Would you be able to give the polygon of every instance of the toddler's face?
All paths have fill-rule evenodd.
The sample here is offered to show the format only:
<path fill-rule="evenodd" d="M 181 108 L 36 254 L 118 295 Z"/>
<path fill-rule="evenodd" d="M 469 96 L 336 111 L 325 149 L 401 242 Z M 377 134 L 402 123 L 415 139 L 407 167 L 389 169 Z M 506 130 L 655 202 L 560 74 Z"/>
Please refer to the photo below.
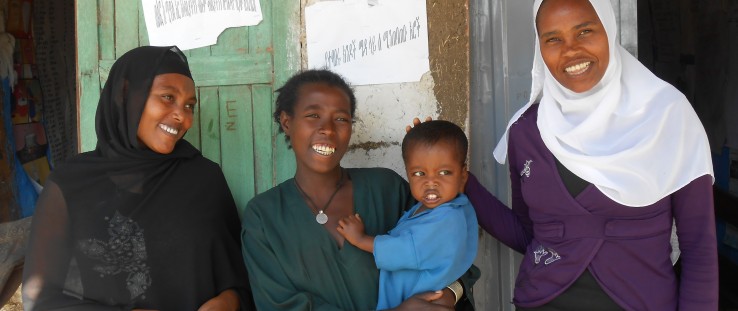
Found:
<path fill-rule="evenodd" d="M 455 198 L 457 194 L 463 191 L 468 175 L 466 168 L 463 164 L 463 159 L 458 159 L 458 153 L 455 149 L 456 145 L 450 142 L 440 141 L 433 145 L 417 144 L 411 148 L 405 163 L 406 171 L 413 197 L 420 202 L 427 208 L 434 208 Z"/>

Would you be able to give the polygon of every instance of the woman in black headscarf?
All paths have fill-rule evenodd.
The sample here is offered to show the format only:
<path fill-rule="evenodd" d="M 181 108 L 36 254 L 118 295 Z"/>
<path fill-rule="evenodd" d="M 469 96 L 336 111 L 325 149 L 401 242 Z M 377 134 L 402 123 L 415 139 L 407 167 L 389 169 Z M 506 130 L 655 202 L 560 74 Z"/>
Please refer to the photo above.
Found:
<path fill-rule="evenodd" d="M 75 156 L 52 172 L 37 204 L 24 271 L 23 298 L 25 310 L 53 310 L 58 309 L 89 310 L 153 309 L 164 310 L 222 310 L 253 309 L 247 277 L 241 256 L 239 240 L 240 227 L 234 201 L 218 165 L 204 158 L 198 150 L 182 138 L 191 125 L 196 100 L 194 83 L 185 57 L 176 47 L 138 47 L 121 56 L 113 66 L 101 94 L 96 117 L 97 146 L 95 150 Z"/>

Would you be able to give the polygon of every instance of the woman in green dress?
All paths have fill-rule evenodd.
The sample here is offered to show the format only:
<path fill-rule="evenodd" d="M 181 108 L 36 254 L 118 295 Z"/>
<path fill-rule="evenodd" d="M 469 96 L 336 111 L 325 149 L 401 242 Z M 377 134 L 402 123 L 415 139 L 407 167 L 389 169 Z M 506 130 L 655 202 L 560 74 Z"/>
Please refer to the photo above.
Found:
<path fill-rule="evenodd" d="M 295 154 L 297 169 L 294 177 L 252 199 L 248 204 L 242 219 L 242 232 L 243 252 L 257 308 L 261 310 L 372 310 L 376 307 L 379 276 L 372 254 L 363 251 L 346 242 L 336 229 L 339 219 L 358 213 L 364 221 L 367 233 L 371 235 L 383 234 L 393 228 L 404 211 L 414 204 L 407 182 L 392 170 L 381 168 L 342 168 L 339 162 L 348 149 L 356 101 L 352 90 L 340 76 L 325 70 L 309 70 L 296 74 L 279 90 L 274 118 L 286 136 Z M 455 298 L 449 289 L 420 294 L 405 301 L 397 310 L 452 310 Z M 470 304 L 469 300 L 463 299 L 460 303 Z"/>

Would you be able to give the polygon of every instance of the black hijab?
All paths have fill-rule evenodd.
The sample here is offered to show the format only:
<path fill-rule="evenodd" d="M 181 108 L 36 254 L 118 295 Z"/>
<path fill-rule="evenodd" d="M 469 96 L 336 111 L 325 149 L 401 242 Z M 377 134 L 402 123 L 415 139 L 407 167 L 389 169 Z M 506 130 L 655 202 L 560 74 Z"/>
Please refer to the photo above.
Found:
<path fill-rule="evenodd" d="M 101 93 L 96 116 L 97 151 L 104 157 L 110 158 L 153 159 L 180 157 L 188 157 L 192 155 L 190 148 L 175 148 L 171 155 L 157 155 L 138 144 L 137 135 L 138 125 L 154 79 L 156 75 L 168 73 L 178 73 L 192 78 L 185 56 L 175 47 L 161 47 L 145 46 L 131 50 L 120 57 L 112 67 L 107 80 Z"/>
<path fill-rule="evenodd" d="M 226 289 L 235 289 L 241 297 L 243 310 L 250 310 L 252 305 L 249 286 L 240 248 L 240 225 L 234 201 L 224 177 L 218 165 L 204 158 L 197 149 L 182 138 L 170 154 L 157 153 L 140 144 L 137 135 L 138 127 L 155 75 L 169 73 L 178 73 L 192 78 L 185 57 L 176 47 L 145 47 L 134 48 L 119 58 L 112 67 L 100 96 L 96 117 L 97 146 L 95 150 L 72 157 L 53 171 L 39 199 L 33 225 L 30 249 L 24 272 L 24 304 L 26 300 L 26 286 L 40 286 L 38 297 L 30 297 L 33 308 L 42 310 L 63 307 L 78 307 L 86 303 L 116 307 L 173 310 L 195 310 L 203 303 Z M 61 272 L 66 271 L 71 259 L 78 267 L 77 276 Z M 73 293 L 83 300 L 73 299 L 64 293 Z M 68 284 L 82 284 L 77 289 Z M 44 281 L 36 284 L 34 278 Z"/>
<path fill-rule="evenodd" d="M 121 188 L 133 192 L 140 192 L 141 187 L 147 187 L 150 193 L 158 193 L 157 188 L 160 180 L 164 179 L 177 165 L 176 159 L 185 159 L 199 156 L 200 152 L 185 140 L 180 140 L 170 154 L 159 154 L 139 144 L 137 133 L 139 124 L 155 75 L 170 73 L 178 73 L 192 78 L 186 58 L 177 47 L 165 47 L 143 46 L 131 50 L 120 57 L 112 67 L 99 99 L 96 115 L 96 123 L 97 145 L 94 151 L 81 154 L 69 160 L 66 166 L 74 168 L 65 170 L 64 180 L 58 181 L 73 191 L 94 188 L 95 182 L 89 176 L 108 176 Z"/>

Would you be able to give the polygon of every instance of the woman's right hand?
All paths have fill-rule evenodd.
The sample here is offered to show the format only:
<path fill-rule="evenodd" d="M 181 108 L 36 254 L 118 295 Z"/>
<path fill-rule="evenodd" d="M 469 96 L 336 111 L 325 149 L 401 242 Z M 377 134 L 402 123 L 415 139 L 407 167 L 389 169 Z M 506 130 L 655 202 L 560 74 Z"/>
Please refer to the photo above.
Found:
<path fill-rule="evenodd" d="M 433 301 L 441 298 L 443 294 L 442 291 L 437 291 L 435 292 L 427 292 L 414 295 L 406 300 L 400 305 L 388 311 L 418 310 L 435 310 L 439 311 L 446 310 L 454 310 L 454 308 L 433 303 Z"/>

